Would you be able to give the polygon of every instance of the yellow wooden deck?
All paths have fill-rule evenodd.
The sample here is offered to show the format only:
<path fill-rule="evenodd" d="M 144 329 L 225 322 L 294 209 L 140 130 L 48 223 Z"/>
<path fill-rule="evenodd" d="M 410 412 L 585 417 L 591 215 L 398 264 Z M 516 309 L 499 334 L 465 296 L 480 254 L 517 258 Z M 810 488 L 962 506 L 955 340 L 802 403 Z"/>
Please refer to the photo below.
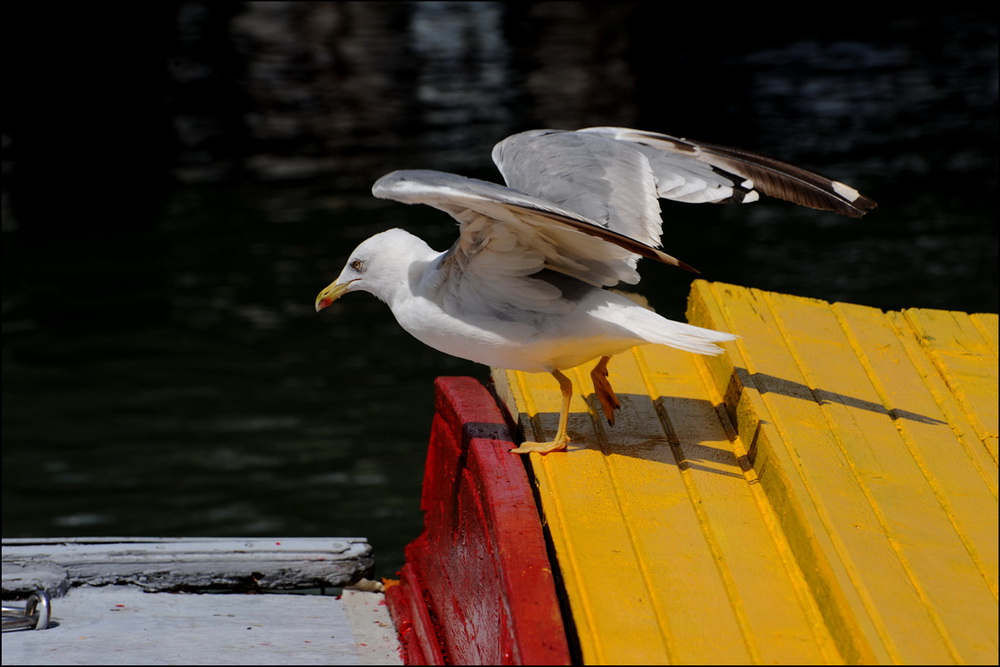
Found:
<path fill-rule="evenodd" d="M 595 400 L 587 367 L 568 373 L 578 387 L 570 424 L 570 453 L 529 456 L 544 519 L 551 538 L 585 664 L 746 663 L 997 663 L 998 604 L 997 449 L 997 316 L 914 309 L 896 313 L 697 280 L 689 300 L 688 321 L 740 335 L 720 357 L 704 357 L 657 346 L 643 346 L 614 358 L 608 368 L 623 406 L 615 427 L 608 427 Z M 527 438 L 541 440 L 554 434 L 560 394 L 552 377 L 494 370 L 498 393 L 520 420 Z"/>

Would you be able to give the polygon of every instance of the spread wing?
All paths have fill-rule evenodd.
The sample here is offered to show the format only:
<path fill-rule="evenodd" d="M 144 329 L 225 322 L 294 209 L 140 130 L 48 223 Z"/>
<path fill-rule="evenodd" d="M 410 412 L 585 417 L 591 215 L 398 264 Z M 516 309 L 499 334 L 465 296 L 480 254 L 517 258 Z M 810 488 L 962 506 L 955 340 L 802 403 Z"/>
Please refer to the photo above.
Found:
<path fill-rule="evenodd" d="M 632 283 L 639 281 L 634 265 L 638 255 L 689 269 L 688 265 L 661 251 L 558 205 L 494 183 L 431 170 L 404 170 L 390 173 L 377 181 L 372 190 L 376 197 L 408 203 L 422 203 L 449 213 L 461 224 L 461 235 L 456 248 L 467 255 L 488 251 L 504 255 L 504 259 L 516 263 L 521 255 L 538 255 L 536 270 L 548 268 L 595 285 L 610 286 L 622 281 Z"/>
<path fill-rule="evenodd" d="M 391 173 L 378 180 L 373 188 L 374 196 L 410 204 L 425 204 L 448 213 L 460 223 L 460 237 L 442 258 L 436 271 L 440 283 L 462 291 L 464 296 L 478 295 L 484 312 L 500 304 L 533 311 L 551 308 L 564 296 L 564 290 L 550 280 L 526 280 L 547 270 L 568 276 L 597 287 L 611 286 L 620 282 L 635 283 L 640 279 L 635 268 L 639 255 L 692 270 L 686 264 L 654 248 L 549 202 L 494 183 L 431 170 L 406 170 Z M 475 299 L 463 298 L 464 303 L 474 303 Z"/>
<path fill-rule="evenodd" d="M 829 210 L 858 218 L 877 203 L 847 185 L 799 167 L 741 149 L 681 139 L 662 134 L 617 127 L 595 127 L 576 131 L 533 130 L 508 137 L 494 147 L 493 158 L 509 187 L 550 202 L 649 245 L 658 246 L 661 235 L 661 219 L 658 198 L 691 203 L 748 203 L 758 200 L 760 193 L 809 207 Z"/>

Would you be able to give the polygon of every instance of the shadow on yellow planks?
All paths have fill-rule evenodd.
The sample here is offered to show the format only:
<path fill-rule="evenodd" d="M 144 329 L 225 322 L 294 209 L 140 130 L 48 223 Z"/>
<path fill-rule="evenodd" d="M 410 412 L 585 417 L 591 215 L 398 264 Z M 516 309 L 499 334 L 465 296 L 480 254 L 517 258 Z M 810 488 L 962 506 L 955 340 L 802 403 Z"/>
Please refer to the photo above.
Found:
<path fill-rule="evenodd" d="M 587 367 L 568 373 L 578 387 L 570 422 L 570 452 L 531 457 L 531 467 L 571 613 L 582 658 L 586 664 L 745 663 L 996 663 L 997 649 L 997 316 L 918 310 L 899 313 L 696 281 L 689 300 L 689 322 L 741 335 L 720 357 L 701 357 L 659 346 L 644 346 L 612 359 L 609 376 L 623 404 L 615 426 L 609 428 L 592 394 Z M 495 370 L 496 388 L 530 439 L 542 439 L 554 433 L 560 392 L 547 376 Z"/>

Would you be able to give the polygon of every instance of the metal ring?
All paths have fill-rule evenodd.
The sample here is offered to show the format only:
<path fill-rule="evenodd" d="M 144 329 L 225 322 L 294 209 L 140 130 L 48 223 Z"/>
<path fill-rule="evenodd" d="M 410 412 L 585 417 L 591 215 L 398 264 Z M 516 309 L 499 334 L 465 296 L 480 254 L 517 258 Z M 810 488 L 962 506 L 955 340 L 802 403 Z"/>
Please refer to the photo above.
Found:
<path fill-rule="evenodd" d="M 3 621 L 2 628 L 4 632 L 14 630 L 33 629 L 40 630 L 48 628 L 51 618 L 51 604 L 48 596 L 44 591 L 38 590 L 29 596 L 24 607 L 3 606 Z"/>
<path fill-rule="evenodd" d="M 34 592 L 26 601 L 25 611 L 26 615 L 37 616 L 36 630 L 42 630 L 48 628 L 51 617 L 51 604 L 48 595 L 43 591 L 39 590 Z"/>

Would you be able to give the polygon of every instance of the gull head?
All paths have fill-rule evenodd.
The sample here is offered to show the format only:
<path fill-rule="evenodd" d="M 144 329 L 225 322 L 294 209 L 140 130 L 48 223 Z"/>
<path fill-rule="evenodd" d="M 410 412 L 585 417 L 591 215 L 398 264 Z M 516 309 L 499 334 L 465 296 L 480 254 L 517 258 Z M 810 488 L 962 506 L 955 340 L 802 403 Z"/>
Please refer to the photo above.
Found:
<path fill-rule="evenodd" d="M 427 252 L 433 252 L 421 239 L 401 229 L 391 229 L 375 235 L 361 243 L 352 253 L 340 275 L 317 295 L 314 307 L 318 313 L 348 292 L 367 291 L 387 303 L 406 284 L 410 267 L 415 259 Z"/>

